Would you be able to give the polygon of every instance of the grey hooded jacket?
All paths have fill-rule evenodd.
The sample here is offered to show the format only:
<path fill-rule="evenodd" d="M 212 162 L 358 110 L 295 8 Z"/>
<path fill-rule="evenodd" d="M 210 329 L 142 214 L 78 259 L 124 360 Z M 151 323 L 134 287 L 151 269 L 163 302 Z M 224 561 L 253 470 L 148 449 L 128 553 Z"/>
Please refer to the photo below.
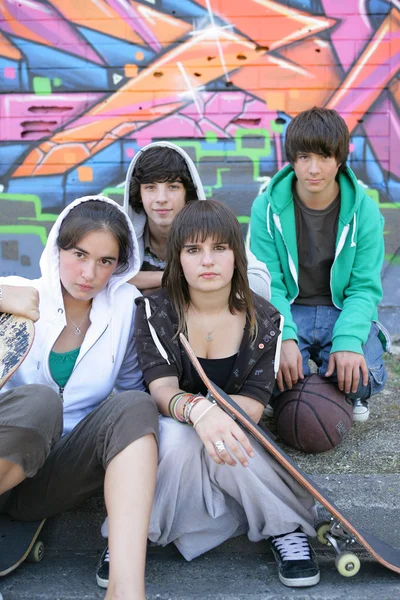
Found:
<path fill-rule="evenodd" d="M 135 232 L 139 247 L 139 252 L 141 264 L 143 263 L 144 253 L 144 231 L 147 220 L 147 216 L 144 210 L 139 213 L 133 210 L 129 204 L 129 191 L 131 179 L 134 173 L 136 163 L 140 155 L 155 146 L 169 147 L 179 153 L 185 160 L 197 191 L 197 196 L 199 200 L 205 200 L 205 193 L 196 167 L 189 155 L 180 147 L 172 143 L 165 141 L 152 143 L 142 148 L 133 158 L 129 166 L 125 182 L 124 195 L 124 209 L 128 214 L 132 222 Z M 251 251 L 247 249 L 248 271 L 248 276 L 251 289 L 265 299 L 270 300 L 271 293 L 270 289 L 271 277 L 266 265 L 257 259 Z"/>

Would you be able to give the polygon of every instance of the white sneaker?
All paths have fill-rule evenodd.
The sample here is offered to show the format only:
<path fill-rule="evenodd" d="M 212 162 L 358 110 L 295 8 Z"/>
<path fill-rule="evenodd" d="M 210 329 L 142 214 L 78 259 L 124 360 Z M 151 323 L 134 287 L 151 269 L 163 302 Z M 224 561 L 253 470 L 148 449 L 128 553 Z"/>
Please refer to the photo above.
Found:
<path fill-rule="evenodd" d="M 368 404 L 365 400 L 355 399 L 353 406 L 353 422 L 364 422 L 368 420 L 370 414 L 370 410 Z"/>
<path fill-rule="evenodd" d="M 269 404 L 265 407 L 264 411 L 264 415 L 269 418 L 273 418 L 274 410 L 273 411 L 273 406 L 270 404 Z"/>

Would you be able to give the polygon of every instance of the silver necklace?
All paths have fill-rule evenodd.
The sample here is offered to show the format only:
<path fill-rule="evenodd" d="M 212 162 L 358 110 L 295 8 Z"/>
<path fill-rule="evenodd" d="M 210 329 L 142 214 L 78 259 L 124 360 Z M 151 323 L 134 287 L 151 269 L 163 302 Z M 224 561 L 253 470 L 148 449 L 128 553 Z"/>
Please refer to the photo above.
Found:
<path fill-rule="evenodd" d="M 74 330 L 73 331 L 76 336 L 80 336 L 82 333 L 81 329 L 80 328 L 85 320 L 88 313 L 91 307 L 91 305 L 90 305 L 85 313 L 83 318 L 80 324 L 78 325 L 75 323 L 74 322 L 65 311 L 66 316 L 72 324 L 74 326 Z"/>
<path fill-rule="evenodd" d="M 206 334 L 205 338 L 207 342 L 209 342 L 213 341 L 213 335 L 215 331 L 218 328 L 219 324 L 219 322 L 212 330 L 208 330 L 198 315 L 193 307 L 193 305 L 190 305 L 191 309 L 192 309 L 193 313 L 200 324 L 203 328 L 205 330 Z M 219 317 L 224 312 L 228 310 L 229 306 L 225 306 L 218 314 L 217 317 Z"/>

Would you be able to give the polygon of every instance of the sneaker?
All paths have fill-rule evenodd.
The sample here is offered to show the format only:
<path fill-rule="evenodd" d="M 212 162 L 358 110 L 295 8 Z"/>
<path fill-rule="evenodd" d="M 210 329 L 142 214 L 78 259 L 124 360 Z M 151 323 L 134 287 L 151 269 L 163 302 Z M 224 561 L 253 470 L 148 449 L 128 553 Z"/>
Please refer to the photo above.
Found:
<path fill-rule="evenodd" d="M 107 588 L 109 581 L 109 550 L 108 545 L 103 552 L 100 559 L 96 572 L 96 580 L 98 585 L 103 588 Z"/>
<path fill-rule="evenodd" d="M 292 587 L 303 587 L 316 585 L 320 579 L 320 574 L 315 554 L 308 541 L 307 534 L 297 530 L 295 532 L 271 538 L 271 544 L 274 555 L 277 562 L 279 578 L 284 585 Z"/>
<path fill-rule="evenodd" d="M 368 420 L 370 414 L 370 410 L 367 401 L 359 399 L 356 399 L 353 404 L 353 422 L 364 422 Z"/>
<path fill-rule="evenodd" d="M 264 415 L 269 418 L 273 418 L 274 412 L 273 406 L 270 404 L 268 404 L 264 409 Z"/>

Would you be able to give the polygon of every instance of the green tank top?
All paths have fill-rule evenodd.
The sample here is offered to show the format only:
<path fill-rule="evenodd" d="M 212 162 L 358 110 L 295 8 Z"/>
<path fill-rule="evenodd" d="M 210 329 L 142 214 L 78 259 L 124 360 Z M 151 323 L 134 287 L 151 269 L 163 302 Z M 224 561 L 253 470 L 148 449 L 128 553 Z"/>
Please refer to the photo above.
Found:
<path fill-rule="evenodd" d="M 61 388 L 65 387 L 75 365 L 80 349 L 80 347 L 71 351 L 63 353 L 57 353 L 53 351 L 50 352 L 49 361 L 49 369 L 52 377 L 59 387 Z"/>

